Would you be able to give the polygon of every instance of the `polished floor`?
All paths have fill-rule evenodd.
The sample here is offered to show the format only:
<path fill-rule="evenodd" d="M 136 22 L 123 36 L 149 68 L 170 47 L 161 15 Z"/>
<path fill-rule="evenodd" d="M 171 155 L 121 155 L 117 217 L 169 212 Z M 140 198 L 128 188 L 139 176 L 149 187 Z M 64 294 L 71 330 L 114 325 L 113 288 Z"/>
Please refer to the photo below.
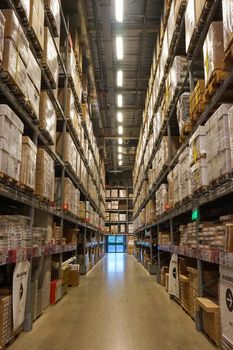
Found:
<path fill-rule="evenodd" d="M 57 305 L 49 307 L 46 311 L 34 324 L 33 331 L 29 333 L 24 333 L 10 346 L 10 350 L 114 350 L 201 350 L 210 350 L 214 348 L 202 334 L 195 331 L 195 325 L 191 319 L 175 302 L 170 300 L 164 289 L 155 282 L 155 277 L 149 276 L 133 257 L 125 254 L 109 254 L 85 277 L 81 278 L 80 286 L 71 290 Z"/>

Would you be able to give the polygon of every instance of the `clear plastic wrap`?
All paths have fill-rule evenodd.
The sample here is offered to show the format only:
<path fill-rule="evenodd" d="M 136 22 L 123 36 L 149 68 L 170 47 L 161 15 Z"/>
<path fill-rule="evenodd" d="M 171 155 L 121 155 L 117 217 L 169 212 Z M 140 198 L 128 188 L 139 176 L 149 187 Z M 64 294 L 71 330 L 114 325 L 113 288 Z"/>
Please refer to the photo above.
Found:
<path fill-rule="evenodd" d="M 179 163 L 180 167 L 179 168 L 180 172 L 179 176 L 180 186 L 180 200 L 182 201 L 186 198 L 190 196 L 192 192 L 191 191 L 190 171 L 189 160 L 189 147 L 186 147 L 182 154 L 180 155 L 179 159 Z"/>
<path fill-rule="evenodd" d="M 202 189 L 209 185 L 208 176 L 208 169 L 207 162 L 206 158 L 201 158 L 198 160 L 191 166 L 190 171 L 190 176 L 192 189 L 192 193 L 194 193 L 200 189 Z"/>
<path fill-rule="evenodd" d="M 13 10 L 7 9 L 9 10 L 2 10 L 2 12 L 5 18 L 6 22 L 5 21 L 4 38 L 9 39 L 13 42 L 16 49 L 20 55 L 21 59 L 27 67 L 27 60 L 29 47 L 29 43 L 19 22 L 16 15 Z"/>
<path fill-rule="evenodd" d="M 56 112 L 50 99 L 46 91 L 41 91 L 40 100 L 40 111 L 39 115 L 40 121 L 40 128 L 42 131 L 46 131 L 49 135 L 53 144 L 55 144 L 56 140 Z"/>
<path fill-rule="evenodd" d="M 23 136 L 22 141 L 22 153 L 20 171 L 20 183 L 24 185 L 33 190 L 35 190 L 36 172 L 36 164 L 37 148 L 30 138 L 26 136 Z"/>
<path fill-rule="evenodd" d="M 66 92 L 66 103 L 64 103 L 64 99 L 65 93 L 64 95 L 65 90 L 63 89 L 59 89 L 58 94 L 58 99 L 61 105 L 66 111 L 66 115 L 67 119 L 71 122 L 76 132 L 80 139 L 80 128 L 81 130 L 80 122 L 77 111 L 75 105 L 75 101 L 72 90 L 69 87 Z"/>
<path fill-rule="evenodd" d="M 212 22 L 209 28 L 203 47 L 204 64 L 205 78 L 205 84 L 207 85 L 210 80 L 212 77 L 214 71 L 223 69 L 224 63 L 224 58 L 223 35 L 223 22 Z"/>
<path fill-rule="evenodd" d="M 232 0 L 222 0 L 223 18 L 223 26 L 224 50 L 226 51 L 228 49 L 232 42 L 233 36 L 233 4 Z"/>
<path fill-rule="evenodd" d="M 186 127 L 188 128 L 192 126 L 192 124 L 190 116 L 190 104 L 189 100 L 190 94 L 191 93 L 185 92 L 180 97 L 177 104 L 177 122 L 178 120 L 180 134 L 182 134 L 182 133 Z"/>
<path fill-rule="evenodd" d="M 54 168 L 54 162 L 52 158 L 50 156 L 44 149 L 40 148 L 38 148 L 37 152 L 36 173 L 36 184 L 35 191 L 36 195 L 37 195 L 42 198 L 45 198 L 50 201 L 53 202 L 54 198 L 54 177 L 55 173 Z"/>
<path fill-rule="evenodd" d="M 26 81 L 26 97 L 25 99 L 32 109 L 34 113 L 34 115 L 39 121 L 39 110 L 40 100 L 40 96 L 34 85 L 30 79 L 29 76 L 27 76 Z"/>
<path fill-rule="evenodd" d="M 161 184 L 157 192 L 156 193 L 156 215 L 159 216 L 163 214 L 167 209 L 169 204 L 168 203 L 168 188 L 167 184 Z"/>

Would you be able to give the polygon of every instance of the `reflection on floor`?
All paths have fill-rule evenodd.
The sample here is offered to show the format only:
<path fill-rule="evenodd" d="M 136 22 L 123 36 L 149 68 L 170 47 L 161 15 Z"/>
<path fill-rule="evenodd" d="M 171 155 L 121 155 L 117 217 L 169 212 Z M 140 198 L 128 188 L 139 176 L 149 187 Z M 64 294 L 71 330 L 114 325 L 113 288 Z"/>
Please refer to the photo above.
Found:
<path fill-rule="evenodd" d="M 196 332 L 194 323 L 191 319 L 175 302 L 170 300 L 164 289 L 155 282 L 155 278 L 148 275 L 134 257 L 124 254 L 108 254 L 88 275 L 82 278 L 80 286 L 70 291 L 57 305 L 49 307 L 47 311 L 36 321 L 32 333 L 23 333 L 9 349 L 10 350 L 109 350 L 211 350 L 215 348 L 201 334 Z"/>

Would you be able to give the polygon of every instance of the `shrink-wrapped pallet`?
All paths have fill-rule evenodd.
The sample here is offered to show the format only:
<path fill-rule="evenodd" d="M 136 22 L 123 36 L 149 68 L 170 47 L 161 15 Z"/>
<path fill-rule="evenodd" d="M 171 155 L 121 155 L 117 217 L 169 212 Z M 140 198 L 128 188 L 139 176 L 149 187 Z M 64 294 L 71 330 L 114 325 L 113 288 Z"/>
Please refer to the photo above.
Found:
<path fill-rule="evenodd" d="M 223 18 L 223 31 L 224 49 L 226 52 L 228 48 L 229 48 L 232 43 L 233 35 L 233 4 L 232 0 L 222 0 Z"/>
<path fill-rule="evenodd" d="M 41 69 L 36 60 L 31 50 L 29 49 L 28 48 L 27 66 L 27 72 L 29 77 L 33 83 L 37 91 L 40 92 L 41 88 Z"/>
<path fill-rule="evenodd" d="M 36 89 L 34 85 L 30 79 L 28 75 L 26 78 L 26 97 L 25 99 L 28 104 L 32 110 L 33 111 L 34 119 L 39 120 L 39 111 L 40 97 L 39 93 Z"/>
<path fill-rule="evenodd" d="M 23 136 L 22 141 L 22 154 L 21 158 L 20 175 L 20 183 L 33 190 L 35 190 L 36 172 L 36 162 L 37 148 L 30 138 L 26 136 Z"/>
<path fill-rule="evenodd" d="M 168 208 L 168 188 L 167 184 L 161 184 L 157 192 L 156 193 L 156 215 L 159 216 L 163 214 Z"/>
<path fill-rule="evenodd" d="M 42 61 L 41 61 L 43 66 L 44 65 L 48 71 L 48 72 L 51 77 L 52 88 L 56 89 L 58 82 L 58 75 L 59 71 L 58 58 L 56 48 L 52 38 L 52 36 L 48 27 L 45 27 L 44 32 L 44 49 Z"/>
<path fill-rule="evenodd" d="M 55 202 L 59 209 L 63 206 L 63 210 L 66 211 L 70 212 L 75 215 L 77 216 L 78 214 L 78 209 L 80 197 L 80 193 L 78 189 L 76 189 L 72 182 L 69 178 L 65 177 L 64 180 L 64 201 L 62 205 L 61 200 L 61 186 L 62 186 L 60 178 L 56 178 L 55 181 Z"/>
<path fill-rule="evenodd" d="M 51 144 L 55 144 L 56 140 L 56 112 L 50 99 L 46 91 L 41 91 L 40 98 L 40 107 L 39 114 L 40 128 L 46 135 L 49 139 L 51 143 Z"/>
<path fill-rule="evenodd" d="M 19 181 L 20 169 L 22 142 L 23 124 L 20 120 L 10 108 L 6 105 L 0 105 L 0 172 L 10 177 L 15 180 Z"/>
<path fill-rule="evenodd" d="M 172 96 L 176 94 L 177 91 L 181 86 L 182 85 L 185 78 L 188 64 L 187 58 L 184 56 L 175 56 L 174 59 L 172 66 L 169 73 L 168 78 L 169 86 L 171 86 L 171 94 Z"/>
<path fill-rule="evenodd" d="M 36 186 L 35 190 L 36 194 L 37 195 L 42 198 L 46 199 L 52 202 L 54 199 L 54 162 L 52 158 L 50 156 L 44 149 L 40 148 L 39 147 L 37 152 L 36 173 Z"/>
<path fill-rule="evenodd" d="M 190 173 L 191 187 L 192 193 L 194 193 L 199 190 L 204 189 L 208 186 L 209 183 L 208 178 L 208 170 L 207 159 L 205 158 L 199 158 L 190 168 Z"/>
<path fill-rule="evenodd" d="M 86 218 L 86 202 L 82 201 L 79 202 L 78 211 L 78 217 L 83 220 L 87 219 Z"/>
<path fill-rule="evenodd" d="M 74 173 L 76 173 L 77 158 L 77 154 L 78 152 L 70 134 L 68 132 L 64 133 L 57 133 L 56 141 L 56 145 L 57 153 L 62 157 L 63 161 L 69 165 Z"/>
<path fill-rule="evenodd" d="M 180 135 L 182 135 L 190 132 L 191 130 L 192 124 L 189 111 L 190 111 L 190 107 L 189 102 L 190 93 L 184 92 L 180 97 L 177 104 L 177 120 L 178 122 Z"/>
<path fill-rule="evenodd" d="M 30 10 L 29 23 L 39 43 L 41 50 L 43 50 L 45 45 L 44 40 L 44 5 L 42 0 L 30 0 Z"/>
<path fill-rule="evenodd" d="M 6 10 L 2 10 L 4 16 L 6 21 L 5 22 L 4 36 L 6 39 L 10 39 L 13 43 L 15 48 L 16 49 L 25 65 L 27 66 L 27 59 L 28 55 L 29 45 L 28 41 L 25 35 L 22 27 L 18 20 L 18 19 L 14 11 L 15 10 L 8 9 Z"/>
<path fill-rule="evenodd" d="M 212 22 L 209 28 L 203 47 L 204 64 L 205 78 L 205 84 L 207 85 L 211 79 L 213 75 L 214 72 L 218 70 L 222 70 L 224 65 L 224 58 L 223 35 L 223 22 Z"/>
<path fill-rule="evenodd" d="M 186 52 L 188 52 L 189 51 L 191 42 L 195 32 L 197 31 L 198 27 L 198 23 L 204 7 L 206 2 L 206 0 L 188 0 L 187 6 L 185 14 L 185 24 L 186 44 Z"/>
<path fill-rule="evenodd" d="M 0 63 L 2 62 L 3 56 L 4 40 L 4 35 L 5 21 L 5 17 L 4 17 L 2 12 L 0 9 Z"/>
<path fill-rule="evenodd" d="M 156 212 L 155 201 L 156 200 L 152 199 L 147 203 L 146 208 L 146 223 L 149 224 L 154 222 L 156 217 Z"/>
<path fill-rule="evenodd" d="M 73 93 L 71 89 L 69 87 L 66 91 L 66 96 L 65 93 L 65 89 L 59 89 L 58 94 L 58 99 L 61 105 L 66 112 L 66 117 L 67 119 L 72 125 L 78 135 L 80 134 L 79 130 L 81 129 L 80 124 L 80 120 L 79 120 L 77 111 L 75 105 L 75 101 Z M 66 97 L 66 101 L 64 101 L 65 95 Z"/>
<path fill-rule="evenodd" d="M 79 102 L 81 102 L 82 94 L 82 84 L 79 73 L 77 67 L 75 56 L 73 51 L 72 49 L 68 52 L 67 59 L 67 73 L 70 79 L 74 89 L 76 97 L 78 98 Z M 61 48 L 62 55 L 65 59 L 65 52 L 63 48 Z"/>
<path fill-rule="evenodd" d="M 190 159 L 190 165 L 194 164 L 195 162 L 201 158 L 206 158 L 207 152 L 207 143 L 206 126 L 199 126 L 192 136 L 191 137 L 189 141 Z"/>
<path fill-rule="evenodd" d="M 60 27 L 61 23 L 60 10 L 60 2 L 56 0 L 44 0 L 45 9 L 47 10 L 51 24 L 53 31 L 54 34 L 59 37 L 60 35 Z"/>
<path fill-rule="evenodd" d="M 24 97 L 27 96 L 26 84 L 27 80 L 27 72 L 26 67 L 20 57 L 17 51 L 14 46 L 13 42 L 9 39 L 5 39 L 4 42 L 3 60 L 2 65 L 3 70 L 7 75 L 9 79 L 10 83 L 17 85 L 18 88 L 21 93 Z"/>
<path fill-rule="evenodd" d="M 179 158 L 179 162 L 180 168 L 179 166 L 180 174 L 179 178 L 180 184 L 180 200 L 182 201 L 187 198 L 191 196 L 191 189 L 190 174 L 189 155 L 189 147 L 186 147 L 184 151 L 182 153 Z"/>

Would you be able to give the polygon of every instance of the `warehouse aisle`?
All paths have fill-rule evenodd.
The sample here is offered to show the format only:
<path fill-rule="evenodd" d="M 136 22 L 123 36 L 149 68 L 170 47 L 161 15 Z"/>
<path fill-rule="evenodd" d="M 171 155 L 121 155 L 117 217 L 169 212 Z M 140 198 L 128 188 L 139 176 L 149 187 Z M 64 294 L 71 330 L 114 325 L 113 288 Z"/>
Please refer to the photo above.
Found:
<path fill-rule="evenodd" d="M 36 322 L 32 332 L 22 334 L 9 349 L 14 350 L 28 349 L 33 350 L 142 350 L 188 350 L 196 350 L 200 349 L 207 350 L 214 349 L 201 333 L 197 333 L 193 322 L 176 303 L 170 300 L 164 289 L 155 282 L 154 277 L 149 276 L 132 256 L 121 254 L 108 254 L 87 276 L 82 278 L 80 286 L 70 291 L 68 295 L 55 306 L 51 306 Z"/>

